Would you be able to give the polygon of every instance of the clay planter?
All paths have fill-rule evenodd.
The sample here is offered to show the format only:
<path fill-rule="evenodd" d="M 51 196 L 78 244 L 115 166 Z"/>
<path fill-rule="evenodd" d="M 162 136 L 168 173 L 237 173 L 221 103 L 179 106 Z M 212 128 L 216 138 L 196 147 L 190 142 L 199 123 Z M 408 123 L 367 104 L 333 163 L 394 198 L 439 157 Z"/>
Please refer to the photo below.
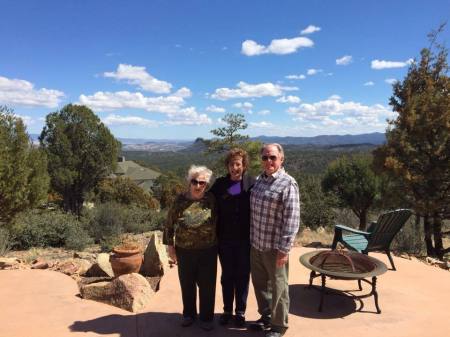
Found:
<path fill-rule="evenodd" d="M 143 260 L 143 256 L 139 248 L 133 249 L 124 249 L 119 247 L 113 248 L 113 253 L 110 257 L 110 261 L 113 272 L 116 277 L 124 274 L 133 273 L 138 273 L 140 269 Z"/>

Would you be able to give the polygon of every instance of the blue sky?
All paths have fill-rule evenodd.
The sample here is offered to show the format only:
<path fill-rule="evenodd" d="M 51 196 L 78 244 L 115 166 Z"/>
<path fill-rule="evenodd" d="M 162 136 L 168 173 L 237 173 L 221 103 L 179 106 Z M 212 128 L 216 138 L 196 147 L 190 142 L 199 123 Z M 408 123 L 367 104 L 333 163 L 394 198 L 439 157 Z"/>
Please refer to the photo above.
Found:
<path fill-rule="evenodd" d="M 405 75 L 409 64 L 428 43 L 426 35 L 450 17 L 450 0 L 368 1 L 302 1 L 298 0 L 258 1 L 228 0 L 80 1 L 6 1 L 1 2 L 0 39 L 0 104 L 9 106 L 25 120 L 29 133 L 41 133 L 46 115 L 70 103 L 85 104 L 92 108 L 117 137 L 171 139 L 193 139 L 197 137 L 211 137 L 210 130 L 224 125 L 221 119 L 226 113 L 243 113 L 250 126 L 245 133 L 252 135 L 309 136 L 324 134 L 353 134 L 385 131 L 386 119 L 395 117 L 388 104 L 392 91 L 392 81 L 402 79 Z M 440 38 L 449 45 L 450 30 L 448 26 Z"/>

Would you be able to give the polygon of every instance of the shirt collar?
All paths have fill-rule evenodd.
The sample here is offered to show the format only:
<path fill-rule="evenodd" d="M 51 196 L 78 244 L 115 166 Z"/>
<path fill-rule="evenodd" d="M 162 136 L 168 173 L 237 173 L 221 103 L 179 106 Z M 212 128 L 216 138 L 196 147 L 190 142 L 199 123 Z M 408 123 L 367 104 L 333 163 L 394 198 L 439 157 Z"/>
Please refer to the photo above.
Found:
<path fill-rule="evenodd" d="M 276 172 L 271 175 L 268 175 L 264 172 L 263 171 L 262 177 L 265 179 L 271 179 L 275 180 L 276 179 L 281 175 L 285 173 L 284 167 L 280 167 Z"/>

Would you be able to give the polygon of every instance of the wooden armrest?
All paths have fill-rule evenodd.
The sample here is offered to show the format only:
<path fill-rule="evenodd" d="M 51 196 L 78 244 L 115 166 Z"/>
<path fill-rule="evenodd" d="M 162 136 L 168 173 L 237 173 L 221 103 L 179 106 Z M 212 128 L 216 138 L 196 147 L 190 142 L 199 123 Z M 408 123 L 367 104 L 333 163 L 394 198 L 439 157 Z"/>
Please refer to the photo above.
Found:
<path fill-rule="evenodd" d="M 336 229 L 347 231 L 356 234 L 366 235 L 370 235 L 370 233 L 368 232 L 358 230 L 347 226 L 336 224 L 335 226 L 335 230 Z"/>

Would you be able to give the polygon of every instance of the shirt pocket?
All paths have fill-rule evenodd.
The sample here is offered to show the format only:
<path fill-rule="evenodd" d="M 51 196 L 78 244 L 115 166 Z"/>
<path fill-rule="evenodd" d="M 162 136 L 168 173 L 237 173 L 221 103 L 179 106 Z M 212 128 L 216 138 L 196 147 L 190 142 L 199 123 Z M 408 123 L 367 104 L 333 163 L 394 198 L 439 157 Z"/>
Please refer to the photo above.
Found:
<path fill-rule="evenodd" d="M 268 189 L 270 190 L 266 190 L 264 193 L 265 198 L 275 201 L 280 200 L 282 192 L 281 190 L 273 189 Z"/>

